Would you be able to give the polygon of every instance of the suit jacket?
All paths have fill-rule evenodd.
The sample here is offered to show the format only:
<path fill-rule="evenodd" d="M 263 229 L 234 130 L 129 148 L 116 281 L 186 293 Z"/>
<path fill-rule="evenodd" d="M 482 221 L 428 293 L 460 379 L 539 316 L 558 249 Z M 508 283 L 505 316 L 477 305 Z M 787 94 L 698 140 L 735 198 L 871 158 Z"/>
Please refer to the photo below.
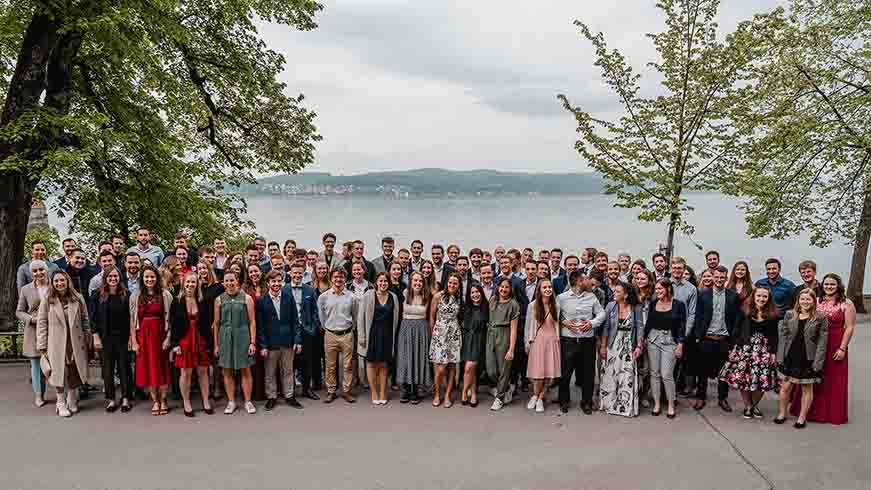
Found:
<path fill-rule="evenodd" d="M 558 295 L 561 294 L 568 289 L 568 277 L 564 274 L 552 280 L 552 283 L 554 291 L 554 295 Z"/>
<path fill-rule="evenodd" d="M 190 322 L 185 301 L 174 296 L 170 309 L 170 340 L 172 347 L 179 346 L 180 340 L 186 336 L 190 328 Z M 204 337 L 207 347 L 207 352 L 213 352 L 214 348 L 214 335 L 212 329 L 212 322 L 214 315 L 214 299 L 210 300 L 204 297 L 203 300 L 198 302 L 197 325 L 197 329 L 200 336 Z M 208 313 L 211 308 L 211 314 Z"/>
<path fill-rule="evenodd" d="M 813 362 L 813 370 L 819 372 L 823 369 L 826 359 L 828 336 L 828 330 L 827 317 L 818 312 L 816 316 L 807 320 L 803 333 L 805 345 L 805 351 L 809 360 Z M 783 363 L 798 332 L 799 324 L 798 315 L 791 309 L 779 323 L 778 330 L 779 335 L 777 357 L 778 363 Z"/>
<path fill-rule="evenodd" d="M 689 340 L 697 341 L 704 338 L 711 323 L 713 312 L 713 290 L 708 288 L 698 290 L 696 313 L 693 327 L 691 331 Z M 736 292 L 731 289 L 725 289 L 724 318 L 729 337 L 734 336 L 737 319 L 739 305 Z"/>
<path fill-rule="evenodd" d="M 375 274 L 375 267 L 373 263 L 369 261 L 364 258 L 363 261 L 365 265 L 366 271 L 363 277 L 370 283 L 374 282 Z M 344 265 L 347 275 L 349 283 L 352 276 L 352 268 L 353 260 L 347 261 Z"/>
<path fill-rule="evenodd" d="M 395 256 L 388 260 L 382 255 L 373 260 L 372 264 L 376 275 L 383 272 L 389 272 L 390 266 L 395 258 Z M 374 281 L 374 274 L 373 279 Z"/>
<path fill-rule="evenodd" d="M 88 379 L 88 364 L 86 335 L 89 328 L 89 322 L 85 300 L 80 294 L 74 293 L 65 310 L 62 304 L 58 301 L 44 301 L 40 303 L 37 325 L 37 350 L 46 351 L 51 367 L 51 373 L 47 383 L 53 386 L 64 386 L 67 366 L 66 358 L 68 334 L 75 366 L 82 381 L 86 383 Z"/>
<path fill-rule="evenodd" d="M 299 322 L 303 332 L 309 336 L 319 336 L 321 328 L 317 303 L 318 292 L 313 287 L 303 284 L 302 289 L 301 309 L 297 311 Z M 287 282 L 282 291 L 292 296 L 292 284 Z"/>
<path fill-rule="evenodd" d="M 302 345 L 302 336 L 303 332 L 294 298 L 291 291 L 283 289 L 280 294 L 280 319 L 278 316 L 271 295 L 268 293 L 260 297 L 255 304 L 257 331 L 257 347 L 272 350 L 291 347 L 295 345 Z"/>
<path fill-rule="evenodd" d="M 24 326 L 23 353 L 25 357 L 35 358 L 39 357 L 36 346 L 38 312 L 42 297 L 32 281 L 20 290 L 16 312 L 16 318 L 22 322 Z"/>
<path fill-rule="evenodd" d="M 442 275 L 441 279 L 438 283 L 439 290 L 441 291 L 445 289 L 447 284 L 447 279 L 450 274 L 456 271 L 454 266 L 447 262 L 443 262 L 442 271 Z"/>

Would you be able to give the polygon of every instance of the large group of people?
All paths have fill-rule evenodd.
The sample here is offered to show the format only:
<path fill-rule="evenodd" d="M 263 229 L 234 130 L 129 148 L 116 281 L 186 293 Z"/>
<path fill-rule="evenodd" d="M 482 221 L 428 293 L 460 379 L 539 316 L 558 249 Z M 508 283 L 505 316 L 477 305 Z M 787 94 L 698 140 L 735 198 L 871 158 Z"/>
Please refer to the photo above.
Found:
<path fill-rule="evenodd" d="M 366 389 L 374 406 L 385 406 L 398 391 L 398 403 L 418 404 L 431 397 L 432 407 L 478 406 L 481 386 L 490 386 L 490 410 L 497 411 L 523 395 L 530 412 L 545 413 L 548 401 L 557 402 L 561 413 L 570 411 L 573 382 L 580 390 L 579 411 L 633 417 L 648 409 L 653 416 L 676 417 L 677 397 L 687 398 L 695 411 L 706 408 L 709 380 L 717 384 L 717 407 L 730 413 L 729 391 L 739 390 L 746 420 L 765 417 L 758 405 L 768 391 L 778 394 L 779 410 L 771 419 L 779 425 L 794 416 L 793 427 L 804 428 L 807 421 L 846 424 L 848 402 L 847 357 L 856 321 L 856 307 L 846 298 L 842 278 L 831 272 L 817 279 L 817 265 L 809 260 L 800 263 L 798 286 L 783 276 L 778 258 L 765 260 L 765 275 L 754 282 L 748 262 L 738 261 L 730 269 L 721 264 L 718 251 L 707 251 L 704 265 L 693 270 L 684 258 L 656 253 L 648 260 L 584 247 L 577 256 L 559 249 L 506 248 L 461 250 L 457 245 L 432 244 L 427 259 L 420 239 L 399 250 L 391 237 L 381 239 L 381 256 L 367 259 L 363 241 L 348 241 L 338 250 L 336 235 L 327 232 L 316 249 L 301 249 L 292 239 L 281 244 L 258 237 L 242 251 L 230 251 L 221 237 L 194 251 L 184 233 L 176 234 L 173 249 L 166 252 L 154 244 L 148 228 L 138 229 L 134 247 L 126 248 L 127 237 L 115 236 L 99 245 L 95 265 L 73 239 L 63 240 L 63 257 L 50 262 L 44 243 L 33 242 L 30 260 L 18 269 L 18 317 L 24 325 L 24 352 L 30 359 L 35 406 L 43 407 L 48 386 L 56 392 L 56 414 L 71 417 L 88 391 L 88 364 L 95 357 L 101 359 L 105 412 L 130 412 L 137 397 L 150 397 L 152 416 L 169 414 L 171 391 L 180 395 L 184 416 L 195 417 L 192 389 L 197 388 L 203 414 L 215 414 L 213 403 L 226 397 L 225 415 L 242 408 L 251 415 L 265 398 L 264 410 L 274 410 L 279 400 L 294 408 L 304 408 L 299 399 L 354 403 Z"/>

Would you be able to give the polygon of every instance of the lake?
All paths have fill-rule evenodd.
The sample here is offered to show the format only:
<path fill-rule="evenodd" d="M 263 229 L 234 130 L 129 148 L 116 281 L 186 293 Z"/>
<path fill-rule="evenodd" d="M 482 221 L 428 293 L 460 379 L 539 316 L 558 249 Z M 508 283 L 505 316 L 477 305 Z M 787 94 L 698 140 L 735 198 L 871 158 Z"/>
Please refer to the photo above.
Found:
<path fill-rule="evenodd" d="M 611 196 L 591 195 L 548 197 L 505 197 L 413 198 L 397 200 L 378 196 L 327 196 L 305 197 L 248 195 L 248 218 L 255 222 L 259 233 L 280 243 L 289 238 L 295 239 L 300 247 L 321 249 L 321 236 L 328 231 L 335 232 L 340 242 L 361 238 L 366 244 L 366 257 L 380 256 L 380 238 L 392 235 L 397 241 L 397 248 L 408 247 L 413 239 L 421 239 L 425 244 L 426 256 L 432 243 L 458 244 L 464 252 L 473 247 L 491 250 L 497 246 L 540 249 L 558 247 L 576 254 L 583 247 L 593 246 L 612 255 L 624 251 L 647 260 L 667 238 L 666 224 L 641 222 L 633 210 L 614 208 Z M 745 234 L 746 227 L 738 200 L 716 194 L 696 194 L 689 199 L 695 210 L 688 220 L 697 228 L 691 240 L 681 234 L 676 237 L 676 251 L 696 269 L 704 265 L 703 250 L 715 249 L 720 252 L 723 264 L 730 268 L 736 260 L 747 260 L 755 277 L 764 275 L 764 260 L 772 256 L 782 260 L 784 275 L 800 283 L 797 264 L 809 258 L 818 262 L 819 276 L 830 271 L 838 273 L 847 281 L 852 251 L 850 247 L 837 242 L 824 250 L 810 246 L 806 236 L 784 240 L 750 239 Z M 865 277 L 866 285 L 871 284 L 871 267 Z"/>

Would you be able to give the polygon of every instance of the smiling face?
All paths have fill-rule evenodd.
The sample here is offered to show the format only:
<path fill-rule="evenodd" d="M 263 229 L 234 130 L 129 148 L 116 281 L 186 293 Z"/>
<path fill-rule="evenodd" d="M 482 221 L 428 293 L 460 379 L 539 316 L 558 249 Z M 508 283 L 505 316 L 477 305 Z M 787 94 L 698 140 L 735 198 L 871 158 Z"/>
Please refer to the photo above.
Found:
<path fill-rule="evenodd" d="M 511 284 L 507 281 L 501 281 L 498 288 L 499 298 L 502 300 L 508 300 L 511 296 Z"/>
<path fill-rule="evenodd" d="M 803 281 L 806 284 L 812 284 L 815 280 L 816 271 L 811 267 L 803 267 L 799 271 Z"/>
<path fill-rule="evenodd" d="M 46 260 L 46 248 L 44 244 L 40 243 L 33 243 L 31 251 L 31 258 L 34 260 Z"/>
<path fill-rule="evenodd" d="M 766 266 L 766 272 L 768 279 L 772 281 L 776 281 L 780 274 L 780 268 L 777 263 L 767 263 Z"/>
<path fill-rule="evenodd" d="M 428 278 L 432 275 L 433 275 L 434 271 L 433 265 L 429 262 L 424 262 L 421 267 L 421 271 L 424 276 Z"/>
<path fill-rule="evenodd" d="M 389 286 L 389 282 L 386 276 L 384 275 L 380 275 L 376 280 L 376 287 L 379 292 L 385 292 L 388 290 Z"/>
<path fill-rule="evenodd" d="M 766 306 L 769 300 L 770 296 L 770 292 L 767 288 L 761 287 L 757 287 L 754 292 L 754 302 L 756 307 L 761 310 Z"/>
<path fill-rule="evenodd" d="M 117 269 L 110 271 L 107 275 L 105 280 L 107 285 L 111 288 L 117 287 L 120 283 L 121 278 L 119 273 Z"/>
<path fill-rule="evenodd" d="M 47 271 L 46 267 L 42 266 L 43 265 L 35 266 L 31 265 L 31 272 L 33 279 L 33 281 L 39 284 L 45 284 L 47 277 Z"/>
<path fill-rule="evenodd" d="M 197 285 L 198 287 L 198 279 L 197 275 L 190 274 L 185 275 L 183 285 L 186 296 L 192 297 L 195 296 Z"/>
<path fill-rule="evenodd" d="M 458 293 L 460 286 L 459 280 L 456 276 L 452 276 L 448 279 L 447 286 L 447 290 L 450 295 L 455 295 Z"/>
<path fill-rule="evenodd" d="M 423 250 L 423 245 L 420 241 L 416 241 L 412 243 L 411 248 L 411 254 L 414 258 L 416 262 L 421 257 Z"/>
<path fill-rule="evenodd" d="M 142 277 L 143 283 L 148 290 L 154 289 L 157 283 L 157 276 L 153 270 L 149 269 L 144 271 Z"/>
<path fill-rule="evenodd" d="M 482 295 L 480 289 L 477 287 L 473 287 L 469 293 L 470 299 L 473 305 L 481 305 Z"/>
<path fill-rule="evenodd" d="M 482 283 L 486 284 L 490 284 L 493 278 L 493 273 L 492 268 L 488 265 L 484 265 L 480 270 L 480 274 Z"/>
<path fill-rule="evenodd" d="M 443 254 L 444 256 L 442 249 L 438 247 L 434 247 L 431 251 L 431 257 L 433 262 L 437 264 L 441 264 L 443 260 Z"/>
<path fill-rule="evenodd" d="M 544 298 L 548 298 L 553 295 L 553 287 L 551 281 L 547 280 L 544 280 L 540 283 L 539 288 L 540 293 Z M 500 295 L 501 293 L 501 286 L 500 288 Z"/>
<path fill-rule="evenodd" d="M 661 301 L 668 301 L 668 290 L 661 284 L 657 283 L 654 290 L 657 299 Z"/>
<path fill-rule="evenodd" d="M 421 274 L 414 272 L 410 280 L 412 291 L 416 294 L 421 294 L 423 289 L 423 278 Z"/>
<path fill-rule="evenodd" d="M 403 274 L 402 267 L 399 263 L 393 262 L 390 267 L 390 277 L 394 283 L 399 283 L 402 278 Z"/>
<path fill-rule="evenodd" d="M 67 291 L 68 285 L 67 278 L 65 274 L 55 274 L 52 279 L 52 286 L 58 293 L 63 294 Z"/>
<path fill-rule="evenodd" d="M 247 267 L 248 276 L 253 284 L 259 284 L 262 277 L 262 272 L 259 266 L 252 264 Z"/>

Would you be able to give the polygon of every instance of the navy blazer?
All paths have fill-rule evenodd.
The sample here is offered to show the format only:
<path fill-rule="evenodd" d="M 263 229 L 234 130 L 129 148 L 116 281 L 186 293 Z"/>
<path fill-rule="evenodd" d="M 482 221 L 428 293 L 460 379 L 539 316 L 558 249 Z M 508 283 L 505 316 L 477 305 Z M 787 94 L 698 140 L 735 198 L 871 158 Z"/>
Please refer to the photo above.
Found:
<path fill-rule="evenodd" d="M 318 293 L 314 288 L 309 285 L 303 284 L 302 289 L 301 310 L 297 311 L 300 325 L 304 333 L 309 336 L 316 336 L 320 335 L 320 321 L 318 312 L 317 301 Z M 292 296 L 292 290 L 291 282 L 287 282 L 282 291 Z"/>
<path fill-rule="evenodd" d="M 554 291 L 554 295 L 557 296 L 562 293 L 566 291 L 569 287 L 568 286 L 568 279 L 567 275 L 563 274 L 552 280 L 552 283 Z"/>
<path fill-rule="evenodd" d="M 294 299 L 291 292 L 282 290 L 280 304 L 281 315 L 280 320 L 277 316 L 273 301 L 269 293 L 262 296 L 256 301 L 256 323 L 257 343 L 258 347 L 273 350 L 290 347 L 302 344 L 302 328 Z"/>
<path fill-rule="evenodd" d="M 690 338 L 697 341 L 703 339 L 706 335 L 712 320 L 713 310 L 713 290 L 709 288 L 699 289 L 697 300 L 696 313 L 693 327 L 690 333 Z M 724 318 L 729 337 L 733 337 L 735 333 L 735 329 L 739 305 L 736 292 L 732 289 L 725 289 Z"/>

